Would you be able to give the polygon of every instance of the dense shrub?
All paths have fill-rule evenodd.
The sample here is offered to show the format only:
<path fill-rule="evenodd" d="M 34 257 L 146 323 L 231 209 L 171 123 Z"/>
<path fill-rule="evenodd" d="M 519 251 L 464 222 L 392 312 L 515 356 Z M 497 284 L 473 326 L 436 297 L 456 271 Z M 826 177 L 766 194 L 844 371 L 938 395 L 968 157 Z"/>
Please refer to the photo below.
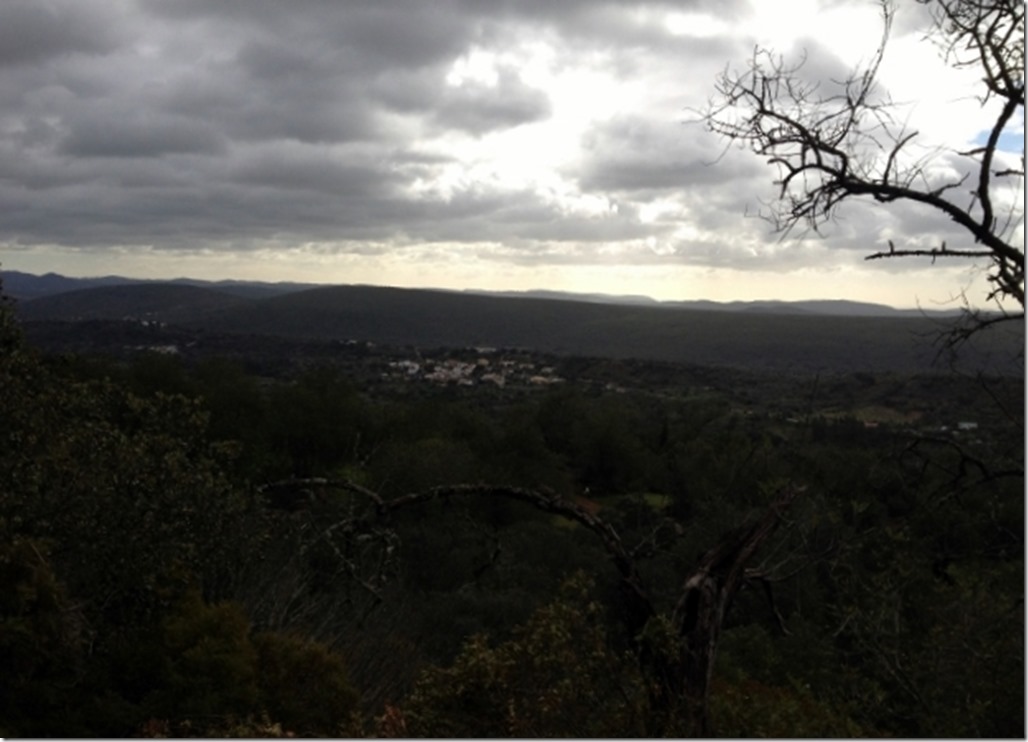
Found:
<path fill-rule="evenodd" d="M 324 737 L 345 736 L 346 729 L 357 709 L 358 695 L 349 678 L 343 658 L 323 645 L 302 637 L 264 632 L 254 636 L 253 641 L 258 657 L 258 682 L 261 706 L 270 717 L 287 729 L 300 735 Z"/>
<path fill-rule="evenodd" d="M 590 598 L 588 583 L 579 577 L 567 583 L 559 600 L 538 610 L 508 641 L 493 647 L 483 635 L 472 637 L 451 667 L 428 669 L 400 710 L 394 709 L 387 720 L 391 728 L 415 737 L 610 737 L 637 736 L 645 733 L 644 686 L 633 658 L 610 647 L 601 606 Z"/>

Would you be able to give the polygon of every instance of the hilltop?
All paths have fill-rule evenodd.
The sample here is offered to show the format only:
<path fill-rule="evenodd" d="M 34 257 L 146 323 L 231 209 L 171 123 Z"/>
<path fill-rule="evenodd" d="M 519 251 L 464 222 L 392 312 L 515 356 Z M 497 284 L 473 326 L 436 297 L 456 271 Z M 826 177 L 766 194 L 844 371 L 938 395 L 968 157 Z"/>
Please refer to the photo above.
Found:
<path fill-rule="evenodd" d="M 881 304 L 837 299 L 803 300 L 797 301 L 764 300 L 719 302 L 708 300 L 688 300 L 658 301 L 648 296 L 595 293 L 575 293 L 540 289 L 526 291 L 444 290 L 438 292 L 509 298 L 542 299 L 591 303 L 721 311 L 785 314 L 818 314 L 836 316 L 918 316 L 946 317 L 958 314 L 959 310 L 900 309 Z M 84 289 L 130 285 L 146 285 L 165 284 L 199 287 L 248 298 L 263 298 L 331 286 L 324 284 L 230 280 L 210 281 L 188 278 L 164 280 L 127 278 L 113 275 L 89 278 L 73 278 L 50 272 L 41 276 L 10 270 L 1 272 L 4 292 L 13 298 L 25 301 Z"/>
<path fill-rule="evenodd" d="M 17 310 L 25 323 L 104 321 L 158 323 L 189 332 L 274 337 L 323 342 L 356 341 L 420 348 L 487 346 L 524 349 L 566 355 L 657 360 L 704 365 L 806 373 L 821 371 L 922 371 L 931 369 L 938 355 L 937 340 L 949 321 L 942 316 L 910 316 L 894 311 L 875 315 L 877 305 L 828 302 L 736 304 L 720 309 L 703 305 L 582 300 L 554 296 L 504 295 L 362 286 L 310 286 L 291 284 L 204 283 L 191 281 L 112 283 L 108 277 L 97 284 L 20 300 Z M 965 351 L 963 360 L 970 368 L 1017 374 L 1016 365 L 997 366 L 997 359 L 1012 357 L 1024 338 L 1012 328 L 984 335 Z M 15 296 L 33 286 L 23 275 L 15 275 Z M 43 278 L 53 286 L 75 288 L 74 279 Z"/>

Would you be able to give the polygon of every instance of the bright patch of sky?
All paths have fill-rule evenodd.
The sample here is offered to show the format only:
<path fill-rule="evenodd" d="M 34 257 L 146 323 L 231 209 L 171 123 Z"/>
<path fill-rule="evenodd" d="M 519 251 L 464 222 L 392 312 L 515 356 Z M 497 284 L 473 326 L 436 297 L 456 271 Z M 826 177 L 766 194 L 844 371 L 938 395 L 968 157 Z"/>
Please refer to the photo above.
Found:
<path fill-rule="evenodd" d="M 1025 137 L 1023 123 L 1019 128 L 1007 128 L 1001 132 L 997 141 L 997 149 L 1014 154 L 1019 154 L 1024 151 Z M 977 146 L 985 146 L 989 140 L 991 134 L 991 130 L 981 130 L 971 143 Z"/>

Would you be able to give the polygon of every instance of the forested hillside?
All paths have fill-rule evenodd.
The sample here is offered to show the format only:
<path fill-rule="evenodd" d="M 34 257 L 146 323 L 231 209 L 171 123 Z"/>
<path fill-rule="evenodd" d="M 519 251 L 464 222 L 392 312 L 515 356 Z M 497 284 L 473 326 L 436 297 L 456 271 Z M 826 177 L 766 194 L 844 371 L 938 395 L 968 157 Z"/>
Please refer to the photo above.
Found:
<path fill-rule="evenodd" d="M 1019 737 L 1024 735 L 1024 582 L 1023 377 L 852 371 L 777 373 L 515 352 L 346 350 L 345 363 L 330 356 L 274 364 L 239 347 L 232 357 L 136 350 L 117 355 L 42 354 L 27 343 L 10 306 L 0 308 L 0 494 L 0 736 L 544 736 Z"/>
<path fill-rule="evenodd" d="M 712 302 L 707 309 L 671 304 L 646 306 L 609 304 L 550 298 L 491 296 L 439 291 L 363 286 L 327 286 L 274 294 L 266 287 L 243 295 L 218 288 L 148 282 L 73 290 L 19 302 L 16 309 L 30 330 L 73 322 L 72 334 L 87 340 L 91 329 L 80 322 L 122 323 L 128 332 L 141 326 L 190 334 L 188 344 L 205 343 L 211 335 L 257 336 L 319 342 L 361 342 L 426 349 L 441 347 L 501 347 L 580 356 L 642 359 L 781 372 L 898 371 L 913 373 L 944 367 L 952 360 L 944 351 L 943 340 L 956 318 L 940 313 L 834 314 L 830 303 L 783 304 L 763 303 L 732 311 Z M 999 374 L 1019 373 L 1022 365 L 1014 358 L 1024 339 L 1018 329 L 999 324 L 964 344 L 959 360 L 961 369 Z M 846 304 L 854 312 L 874 305 Z"/>

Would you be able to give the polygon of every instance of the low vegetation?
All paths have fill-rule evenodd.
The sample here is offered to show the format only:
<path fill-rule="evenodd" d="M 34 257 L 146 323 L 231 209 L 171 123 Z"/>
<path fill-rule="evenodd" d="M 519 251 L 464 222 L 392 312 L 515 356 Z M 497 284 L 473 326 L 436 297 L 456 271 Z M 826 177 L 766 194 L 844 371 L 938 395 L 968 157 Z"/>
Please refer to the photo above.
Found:
<path fill-rule="evenodd" d="M 672 304 L 646 306 L 362 286 L 328 286 L 268 296 L 244 297 L 210 288 L 153 283 L 139 285 L 98 287 L 36 298 L 19 304 L 18 310 L 33 338 L 50 343 L 110 346 L 114 343 L 152 346 L 187 353 L 211 344 L 252 346 L 257 337 L 273 337 L 311 345 L 340 344 L 352 352 L 371 345 L 429 351 L 438 348 L 508 348 L 555 355 L 633 359 L 789 373 L 842 372 L 846 371 L 922 373 L 953 360 L 943 350 L 955 316 L 936 312 L 899 312 L 882 306 L 879 316 L 850 316 L 794 309 L 786 303 L 760 310 L 703 309 Z M 956 359 L 966 369 L 988 368 L 992 373 L 1016 373 L 1020 366 L 1010 358 L 1024 338 L 1017 327 L 998 325 L 967 342 Z"/>
<path fill-rule="evenodd" d="M 684 736 L 1022 736 L 1024 730 L 1023 605 L 1023 378 L 865 371 L 785 374 L 674 363 L 495 350 L 438 350 L 311 344 L 283 359 L 271 339 L 236 340 L 235 353 L 163 353 L 122 344 L 117 355 L 39 353 L 25 341 L 11 310 L 0 311 L 0 389 L 5 417 L 0 444 L 0 687 L 0 734 L 7 736 Z M 736 584 L 712 633 L 710 682 L 694 697 L 696 649 L 687 582 L 707 573 Z M 469 371 L 450 380 L 405 372 L 400 360 L 453 368 Z M 501 368 L 522 369 L 501 385 L 482 377 Z M 750 559 L 724 556 L 733 543 L 755 547 Z"/>

